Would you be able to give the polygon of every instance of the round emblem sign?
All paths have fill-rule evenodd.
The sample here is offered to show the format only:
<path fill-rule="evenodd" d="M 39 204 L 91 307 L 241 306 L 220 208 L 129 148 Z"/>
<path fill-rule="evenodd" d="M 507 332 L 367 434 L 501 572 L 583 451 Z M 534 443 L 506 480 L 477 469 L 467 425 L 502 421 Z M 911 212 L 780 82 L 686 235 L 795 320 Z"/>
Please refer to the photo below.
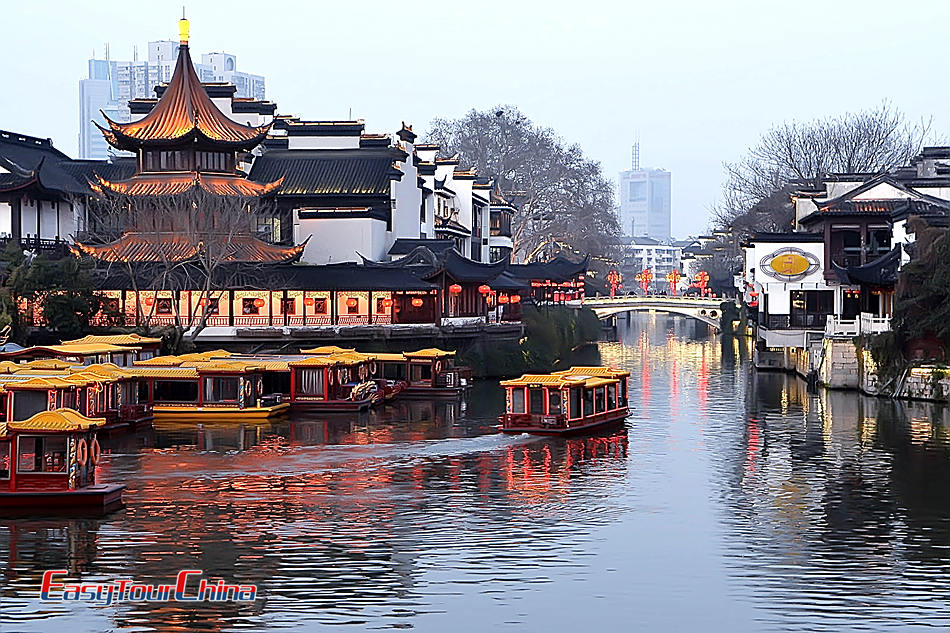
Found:
<path fill-rule="evenodd" d="M 787 282 L 798 281 L 817 271 L 820 266 L 818 259 L 812 254 L 797 248 L 787 247 L 774 252 L 764 257 L 760 262 L 760 270 L 767 275 L 779 280 Z"/>

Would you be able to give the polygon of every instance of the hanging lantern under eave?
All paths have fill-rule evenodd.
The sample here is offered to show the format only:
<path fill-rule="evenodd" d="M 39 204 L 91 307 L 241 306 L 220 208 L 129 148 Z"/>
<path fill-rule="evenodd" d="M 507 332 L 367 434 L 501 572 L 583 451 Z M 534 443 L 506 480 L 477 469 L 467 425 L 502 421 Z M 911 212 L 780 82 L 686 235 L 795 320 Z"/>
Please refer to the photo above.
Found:
<path fill-rule="evenodd" d="M 449 290 L 450 294 L 454 295 L 458 295 L 462 292 L 462 288 L 461 285 L 457 284 L 453 284 L 449 286 Z"/>
<path fill-rule="evenodd" d="M 304 300 L 304 304 L 308 306 L 313 306 L 314 304 L 314 298 L 310 297 L 306 297 Z"/>
<path fill-rule="evenodd" d="M 508 295 L 503 294 L 498 297 L 498 303 L 501 304 L 508 304 L 510 299 Z"/>
<path fill-rule="evenodd" d="M 348 298 L 345 303 L 346 307 L 351 308 L 356 308 L 358 305 L 358 299 L 354 298 Z"/>
<path fill-rule="evenodd" d="M 382 304 L 384 308 L 391 308 L 393 305 L 393 301 L 391 298 L 387 298 L 382 301 Z"/>
<path fill-rule="evenodd" d="M 511 304 L 519 303 L 521 300 L 521 296 L 517 294 L 513 295 L 511 295 L 510 300 Z"/>
<path fill-rule="evenodd" d="M 151 306 L 154 302 L 154 298 L 152 297 L 145 297 L 143 301 L 146 306 Z"/>
<path fill-rule="evenodd" d="M 254 305 L 259 308 L 264 307 L 266 303 L 264 299 L 262 298 L 258 298 L 254 300 Z"/>
<path fill-rule="evenodd" d="M 417 308 L 422 307 L 422 306 L 424 302 L 422 298 L 416 297 L 411 300 L 411 304 L 412 306 Z"/>
<path fill-rule="evenodd" d="M 487 284 L 483 284 L 479 286 L 478 287 L 478 292 L 483 295 L 487 295 L 491 292 L 491 288 Z"/>

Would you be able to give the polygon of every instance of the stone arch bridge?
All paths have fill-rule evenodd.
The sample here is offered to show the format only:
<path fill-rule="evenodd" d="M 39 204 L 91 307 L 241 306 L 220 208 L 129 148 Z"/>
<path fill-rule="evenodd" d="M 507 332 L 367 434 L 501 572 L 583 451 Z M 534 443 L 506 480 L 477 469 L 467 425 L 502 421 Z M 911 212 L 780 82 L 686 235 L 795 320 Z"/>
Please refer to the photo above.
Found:
<path fill-rule="evenodd" d="M 624 312 L 649 311 L 664 312 L 681 315 L 703 321 L 717 330 L 720 329 L 721 304 L 728 299 L 718 298 L 683 296 L 631 296 L 601 297 L 592 297 L 586 298 L 581 302 L 573 302 L 577 305 L 583 305 L 592 309 L 601 320 Z"/>

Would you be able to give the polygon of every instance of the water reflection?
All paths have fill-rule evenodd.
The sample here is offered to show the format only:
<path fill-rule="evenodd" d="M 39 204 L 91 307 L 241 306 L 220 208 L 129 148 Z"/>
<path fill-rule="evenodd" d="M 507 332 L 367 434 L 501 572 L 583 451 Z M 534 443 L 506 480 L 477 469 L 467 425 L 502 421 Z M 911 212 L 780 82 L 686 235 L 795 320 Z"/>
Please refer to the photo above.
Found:
<path fill-rule="evenodd" d="M 493 428 L 504 399 L 498 386 L 482 383 L 465 403 L 400 401 L 361 416 L 307 415 L 265 424 L 181 426 L 160 424 L 148 432 L 109 440 L 101 476 L 128 483 L 128 508 L 99 520 L 0 520 L 1 630 L 125 631 L 413 628 L 428 631 L 482 631 L 507 625 L 513 630 L 868 630 L 949 625 L 944 583 L 950 562 L 948 411 L 944 407 L 879 400 L 842 392 L 810 393 L 796 377 L 751 372 L 747 339 L 716 339 L 702 323 L 652 313 L 621 322 L 616 340 L 598 346 L 604 362 L 631 370 L 633 414 L 625 430 L 606 436 L 570 440 L 501 436 Z M 181 568 L 202 568 L 207 576 L 260 585 L 262 597 L 252 605 L 119 604 L 107 608 L 37 602 L 41 571 L 60 566 L 86 581 L 128 578 L 166 582 Z"/>

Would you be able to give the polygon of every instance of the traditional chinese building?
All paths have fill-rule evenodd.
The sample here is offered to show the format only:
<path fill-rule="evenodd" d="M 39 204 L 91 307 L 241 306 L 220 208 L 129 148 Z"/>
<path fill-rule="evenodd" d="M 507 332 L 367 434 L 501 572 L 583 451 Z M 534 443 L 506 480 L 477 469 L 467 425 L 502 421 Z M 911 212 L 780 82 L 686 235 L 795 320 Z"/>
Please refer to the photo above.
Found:
<path fill-rule="evenodd" d="M 823 339 L 873 333 L 888 329 L 900 265 L 909 261 L 915 236 L 907 220 L 915 216 L 943 226 L 950 217 L 950 147 L 929 147 L 909 164 L 885 174 L 828 174 L 820 186 L 801 186 L 792 193 L 796 232 L 757 234 L 745 244 L 745 270 L 738 281 L 746 303 L 754 309 L 758 330 L 757 362 L 762 366 L 807 368 L 810 364 L 795 357 L 807 358 L 810 349 L 818 360 Z"/>
<path fill-rule="evenodd" d="M 204 341 L 321 337 L 346 327 L 415 325 L 404 336 L 443 327 L 520 320 L 521 299 L 561 302 L 582 297 L 587 263 L 558 259 L 549 264 L 511 265 L 513 204 L 489 179 L 461 166 L 457 157 L 443 156 L 438 145 L 416 143 L 416 135 L 406 123 L 393 136 L 367 133 L 363 121 L 307 121 L 277 113 L 274 103 L 234 98 L 233 86 L 200 83 L 190 58 L 187 21 L 181 21 L 181 49 L 169 83 L 156 87 L 156 99 L 134 99 L 129 108 L 142 118 L 127 124 L 107 119 L 101 133 L 111 146 L 135 155 L 119 161 L 73 161 L 41 146 L 24 166 L 0 162 L 0 203 L 6 187 L 11 201 L 25 191 L 54 201 L 85 197 L 82 208 L 70 208 L 71 251 L 99 262 L 99 287 L 110 308 L 98 325 L 203 327 Z M 236 227 L 226 219 L 245 207 L 250 210 L 247 223 Z M 43 326 L 42 313 L 26 307 L 36 326 Z M 35 226 L 53 225 L 52 215 L 40 214 Z M 55 164 L 69 179 L 43 166 Z M 20 225 L 34 227 L 28 213 Z"/>

